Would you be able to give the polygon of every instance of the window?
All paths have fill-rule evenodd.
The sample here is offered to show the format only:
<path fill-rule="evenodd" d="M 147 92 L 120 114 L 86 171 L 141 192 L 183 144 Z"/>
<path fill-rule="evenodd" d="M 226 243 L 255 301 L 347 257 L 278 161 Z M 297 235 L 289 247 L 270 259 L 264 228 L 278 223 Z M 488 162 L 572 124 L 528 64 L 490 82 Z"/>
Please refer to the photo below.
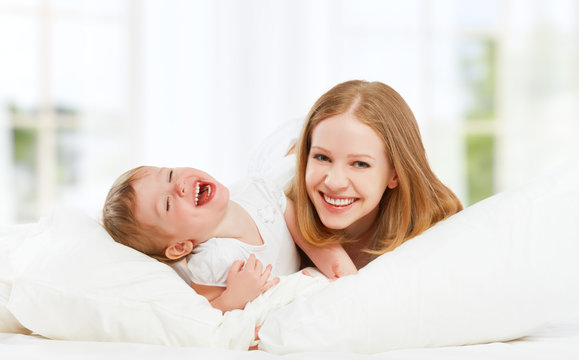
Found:
<path fill-rule="evenodd" d="M 9 173 L 8 185 L 1 197 L 11 199 L 9 221 L 34 221 L 51 211 L 56 204 L 75 205 L 90 211 L 102 203 L 101 182 L 110 185 L 110 173 L 119 174 L 118 169 L 110 169 L 129 157 L 131 143 L 126 141 L 127 147 L 109 146 L 110 142 L 127 136 L 130 111 L 130 80 L 127 69 L 131 56 L 129 47 L 131 10 L 129 1 L 114 1 L 82 2 L 66 0 L 40 1 L 14 1 L 2 0 L 0 4 L 0 46 L 8 51 L 4 52 L 1 69 L 0 100 L 5 126 L 0 128 L 9 135 L 1 137 L 2 151 L 8 153 Z"/>
<path fill-rule="evenodd" d="M 471 204 L 479 201 L 494 194 L 494 169 L 496 126 L 496 94 L 495 90 L 496 76 L 496 43 L 493 38 L 475 37 L 466 37 L 460 45 L 461 61 L 461 75 L 466 93 L 465 115 L 465 137 L 467 166 L 466 171 L 468 203 Z"/>
<path fill-rule="evenodd" d="M 466 165 L 465 169 L 467 204 L 473 204 L 496 193 L 495 182 L 496 171 L 495 167 L 497 134 L 497 62 L 498 42 L 496 34 L 497 13 L 497 4 L 493 2 L 477 2 L 467 1 L 461 8 L 461 28 L 458 46 L 460 70 L 460 76 L 464 93 L 465 102 L 463 107 L 464 125 L 464 139 L 466 155 Z"/>

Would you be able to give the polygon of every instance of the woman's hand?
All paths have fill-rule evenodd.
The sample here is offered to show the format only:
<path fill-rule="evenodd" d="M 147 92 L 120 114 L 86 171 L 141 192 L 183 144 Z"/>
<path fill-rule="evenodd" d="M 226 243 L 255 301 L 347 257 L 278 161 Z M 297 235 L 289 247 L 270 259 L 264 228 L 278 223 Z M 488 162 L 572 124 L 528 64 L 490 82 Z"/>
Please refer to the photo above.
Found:
<path fill-rule="evenodd" d="M 347 269 L 343 264 L 342 266 L 340 262 L 341 261 L 337 260 L 332 263 L 331 268 L 333 275 L 334 276 L 329 277 L 330 281 L 336 280 L 341 277 L 356 273 L 356 270 L 352 271 L 347 271 L 350 269 Z"/>

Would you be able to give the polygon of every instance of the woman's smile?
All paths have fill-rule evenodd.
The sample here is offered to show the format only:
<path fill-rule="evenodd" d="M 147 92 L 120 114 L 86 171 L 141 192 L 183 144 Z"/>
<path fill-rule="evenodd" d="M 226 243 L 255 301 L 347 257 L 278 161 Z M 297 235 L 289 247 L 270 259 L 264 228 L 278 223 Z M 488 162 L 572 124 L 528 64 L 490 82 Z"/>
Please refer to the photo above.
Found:
<path fill-rule="evenodd" d="M 359 200 L 359 198 L 349 197 L 344 197 L 330 196 L 320 191 L 319 193 L 320 197 L 324 200 L 323 203 L 328 211 L 336 213 L 340 213 L 345 212 L 349 210 L 353 207 L 355 202 Z"/>

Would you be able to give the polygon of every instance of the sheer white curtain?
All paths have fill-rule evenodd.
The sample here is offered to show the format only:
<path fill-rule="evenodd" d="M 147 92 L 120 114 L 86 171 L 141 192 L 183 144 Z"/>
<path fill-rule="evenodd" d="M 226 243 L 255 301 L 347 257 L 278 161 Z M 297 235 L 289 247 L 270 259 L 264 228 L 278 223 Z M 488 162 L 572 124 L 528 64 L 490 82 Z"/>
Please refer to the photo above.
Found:
<path fill-rule="evenodd" d="M 136 162 L 166 165 L 188 165 L 208 170 L 226 184 L 245 174 L 249 158 L 256 144 L 288 119 L 303 117 L 317 98 L 336 83 L 352 79 L 378 80 L 391 85 L 408 101 L 419 121 L 433 165 L 445 180 L 460 193 L 462 186 L 462 161 L 457 73 L 454 45 L 456 15 L 453 9 L 454 1 L 380 1 L 314 0 L 274 1 L 262 0 L 172 1 L 170 5 L 153 0 L 143 2 L 142 74 L 141 111 L 143 127 L 140 131 L 140 155 Z"/>
<path fill-rule="evenodd" d="M 333 85 L 349 79 L 379 80 L 392 86 L 406 99 L 417 117 L 434 171 L 465 200 L 464 106 L 458 48 L 465 24 L 475 27 L 478 13 L 464 13 L 466 0 L 174 0 L 167 2 L 153 0 L 65 1 L 25 2 L 0 0 L 0 43 L 12 51 L 0 58 L 0 101 L 4 105 L 14 100 L 24 108 L 37 106 L 38 89 L 46 75 L 39 75 L 40 68 L 53 75 L 51 94 L 73 100 L 84 120 L 90 113 L 94 120 L 70 153 L 83 155 L 74 173 L 76 189 L 59 197 L 97 212 L 112 181 L 123 169 L 142 164 L 199 167 L 227 184 L 246 174 L 250 157 L 257 144 L 287 120 L 303 118 L 315 100 Z M 495 170 L 495 192 L 517 186 L 535 174 L 579 155 L 579 9 L 577 0 L 494 0 L 483 7 L 494 23 L 490 35 L 497 45 L 497 122 Z M 0 219 L 7 222 L 14 216 L 14 173 L 10 121 L 5 111 L 0 116 L 0 199 Z M 41 56 L 38 25 L 44 18 L 36 15 L 40 3 L 62 10 L 53 14 L 55 41 L 41 48 L 59 54 L 48 61 Z M 60 26 L 78 21 L 79 27 Z"/>
<path fill-rule="evenodd" d="M 42 203 L 42 210 L 50 208 L 52 202 L 63 202 L 97 213 L 112 181 L 124 170 L 140 164 L 199 167 L 227 184 L 246 174 L 250 157 L 259 142 L 288 120 L 303 118 L 315 100 L 331 87 L 344 80 L 359 79 L 383 81 L 397 89 L 414 110 L 423 133 L 431 161 L 437 172 L 459 193 L 462 186 L 462 158 L 460 134 L 460 100 L 458 96 L 454 48 L 455 0 L 362 0 L 183 0 L 69 1 L 54 0 L 24 2 L 0 0 L 0 28 L 8 30 L 0 33 L 0 43 L 13 50 L 0 59 L 0 103 L 5 104 L 12 99 L 25 108 L 38 106 L 40 88 L 45 88 L 52 102 L 72 103 L 85 125 L 70 146 L 72 156 L 79 156 L 74 169 L 62 169 L 73 175 L 74 182 L 59 194 L 49 194 Z M 0 198 L 12 200 L 14 172 L 9 125 L 0 124 L 0 166 L 11 178 L 0 181 Z M 52 176 L 36 176 L 37 187 L 58 190 L 53 178 L 58 166 L 49 166 L 40 158 L 38 167 L 50 167 Z M 16 205 L 7 200 L 0 207 L 0 219 L 8 222 Z M 52 23 L 53 34 L 38 31 L 39 24 Z"/>
<path fill-rule="evenodd" d="M 333 81 L 326 80 L 331 72 L 331 40 L 328 34 L 330 18 L 328 1 L 311 4 L 306 1 L 173 1 L 170 7 L 157 1 L 146 1 L 143 10 L 143 81 L 141 103 L 142 129 L 139 162 L 167 165 L 195 166 L 209 171 L 224 182 L 229 182 L 245 174 L 247 162 L 256 143 L 289 119 L 303 116 L 311 104 Z"/>
<path fill-rule="evenodd" d="M 504 15 L 501 34 L 500 75 L 499 85 L 500 95 L 499 111 L 501 115 L 500 122 L 502 126 L 499 140 L 498 179 L 499 190 L 516 186 L 537 173 L 579 157 L 579 2 L 571 0 L 536 0 L 532 1 L 512 0 L 503 4 Z"/>
<path fill-rule="evenodd" d="M 12 153 L 11 149 L 9 145 L 11 142 L 9 137 L 10 135 L 6 117 L 3 113 L 0 113 L 0 170 L 1 168 L 4 176 L 0 176 L 0 197 L 3 201 L 0 201 L 0 224 L 5 223 L 10 223 L 14 222 L 14 210 L 13 212 L 14 204 L 13 199 L 10 195 L 10 190 L 13 186 L 11 179 L 7 174 L 10 174 Z"/>
<path fill-rule="evenodd" d="M 412 107 L 420 125 L 430 160 L 436 172 L 463 198 L 465 193 L 464 150 L 464 105 L 459 76 L 459 55 L 457 49 L 463 18 L 460 1 L 324 0 L 269 1 L 263 0 L 172 1 L 171 6 L 150 0 L 142 2 L 142 84 L 139 99 L 142 129 L 138 129 L 140 147 L 135 163 L 189 165 L 206 169 L 227 184 L 243 175 L 254 146 L 287 119 L 303 117 L 316 98 L 336 83 L 351 79 L 380 80 L 396 88 Z M 518 186 L 536 173 L 543 171 L 579 153 L 579 120 L 579 17 L 578 2 L 573 0 L 511 0 L 490 2 L 487 16 L 496 17 L 497 64 L 496 110 L 498 126 L 495 163 L 495 192 Z"/>
<path fill-rule="evenodd" d="M 417 117 L 431 163 L 439 176 L 465 199 L 463 92 L 460 83 L 459 44 L 464 18 L 462 1 L 454 0 L 243 0 L 197 0 L 102 2 L 103 10 L 90 1 L 44 2 L 59 9 L 64 2 L 78 11 L 61 11 L 53 17 L 57 24 L 89 24 L 100 36 L 74 27 L 54 27 L 53 53 L 60 55 L 45 63 L 38 51 L 34 10 L 22 17 L 18 2 L 0 0 L 1 27 L 0 42 L 13 51 L 0 59 L 0 99 L 4 105 L 14 98 L 25 107 L 37 97 L 38 69 L 53 68 L 52 94 L 73 99 L 80 113 L 95 115 L 94 125 L 71 153 L 83 155 L 75 174 L 77 191 L 69 191 L 59 198 L 97 211 L 110 184 L 122 169 L 142 164 L 199 167 L 227 184 L 246 174 L 250 157 L 257 144 L 287 120 L 303 118 L 317 97 L 339 82 L 352 79 L 378 80 L 393 86 L 406 99 Z M 496 16 L 497 74 L 498 127 L 495 171 L 497 191 L 517 186 L 529 177 L 579 153 L 579 30 L 579 6 L 577 0 L 496 1 L 490 7 L 489 16 Z M 0 167 L 5 175 L 14 173 L 9 126 L 4 112 L 0 142 Z M 0 179 L 0 197 L 7 200 L 0 207 L 0 218 L 7 219 L 13 214 L 12 177 Z"/>

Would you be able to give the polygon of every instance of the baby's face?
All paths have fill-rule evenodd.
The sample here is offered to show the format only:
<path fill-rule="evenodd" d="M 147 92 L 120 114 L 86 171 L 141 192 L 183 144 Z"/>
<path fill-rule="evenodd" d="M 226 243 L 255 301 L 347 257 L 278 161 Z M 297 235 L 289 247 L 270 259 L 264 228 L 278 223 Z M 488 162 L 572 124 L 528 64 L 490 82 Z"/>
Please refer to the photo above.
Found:
<path fill-rule="evenodd" d="M 136 194 L 135 215 L 137 221 L 145 225 L 155 227 L 162 234 L 166 234 L 167 247 L 173 241 L 193 240 L 194 246 L 212 237 L 217 227 L 225 214 L 229 198 L 229 190 L 208 174 L 200 170 L 192 168 L 168 168 L 148 167 L 144 169 L 146 175 L 133 183 Z"/>

